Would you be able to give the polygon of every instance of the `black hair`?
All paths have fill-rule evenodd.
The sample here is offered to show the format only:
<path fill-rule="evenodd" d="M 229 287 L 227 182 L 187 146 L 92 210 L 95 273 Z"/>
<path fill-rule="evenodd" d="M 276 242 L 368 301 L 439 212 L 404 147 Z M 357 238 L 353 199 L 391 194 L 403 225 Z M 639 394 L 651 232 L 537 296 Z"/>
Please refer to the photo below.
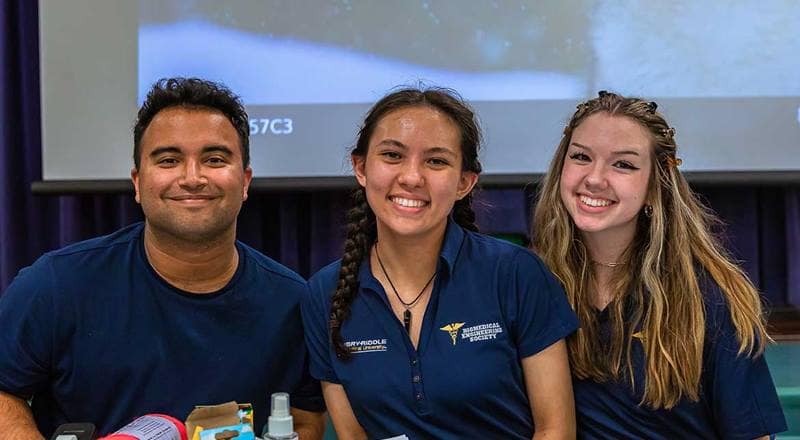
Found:
<path fill-rule="evenodd" d="M 134 142 L 133 158 L 135 167 L 139 169 L 141 162 L 141 138 L 154 117 L 161 111 L 167 108 L 174 107 L 201 108 L 220 112 L 227 117 L 237 132 L 239 138 L 243 164 L 244 169 L 249 166 L 249 120 L 241 99 L 223 84 L 197 78 L 163 78 L 155 82 L 148 93 L 144 102 L 139 111 L 133 128 Z"/>

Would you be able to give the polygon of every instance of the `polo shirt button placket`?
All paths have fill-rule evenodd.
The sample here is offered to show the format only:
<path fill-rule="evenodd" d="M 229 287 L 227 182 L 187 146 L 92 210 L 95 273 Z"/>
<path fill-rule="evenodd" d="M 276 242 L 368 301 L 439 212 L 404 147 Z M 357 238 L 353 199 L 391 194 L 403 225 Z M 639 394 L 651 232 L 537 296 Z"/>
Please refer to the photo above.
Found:
<path fill-rule="evenodd" d="M 419 358 L 413 355 L 410 359 L 412 374 L 411 379 L 414 399 L 416 403 L 417 411 L 420 414 L 424 414 L 428 412 L 428 406 L 426 402 L 422 384 L 422 375 L 421 375 Z"/>

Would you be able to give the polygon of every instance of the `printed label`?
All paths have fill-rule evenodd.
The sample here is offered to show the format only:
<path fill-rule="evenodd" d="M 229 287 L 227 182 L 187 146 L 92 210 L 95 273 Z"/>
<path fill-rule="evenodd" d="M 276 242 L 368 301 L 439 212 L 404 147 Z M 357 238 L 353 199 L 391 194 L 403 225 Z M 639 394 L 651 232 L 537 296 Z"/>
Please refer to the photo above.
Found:
<path fill-rule="evenodd" d="M 181 440 L 180 434 L 176 426 L 169 420 L 155 416 L 143 416 L 136 419 L 115 433 L 116 434 L 124 434 L 132 436 L 135 438 L 145 438 L 149 440 Z"/>
<path fill-rule="evenodd" d="M 498 322 L 493 322 L 462 328 L 461 337 L 462 340 L 468 340 L 469 342 L 473 342 L 489 340 L 493 340 L 497 338 L 497 335 L 504 331 Z"/>
<path fill-rule="evenodd" d="M 373 339 L 353 341 L 348 341 L 343 344 L 354 354 L 372 352 L 383 352 L 387 351 L 387 339 L 383 338 L 381 339 Z"/>

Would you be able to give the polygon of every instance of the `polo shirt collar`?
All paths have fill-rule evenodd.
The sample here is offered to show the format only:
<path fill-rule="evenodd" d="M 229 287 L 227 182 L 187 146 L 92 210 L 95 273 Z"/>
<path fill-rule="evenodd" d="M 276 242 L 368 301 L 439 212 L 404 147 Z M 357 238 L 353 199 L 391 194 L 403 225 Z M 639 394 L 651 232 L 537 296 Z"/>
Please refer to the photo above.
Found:
<path fill-rule="evenodd" d="M 440 269 L 447 271 L 448 275 L 453 273 L 466 233 L 463 228 L 454 221 L 452 217 L 448 217 L 448 222 L 440 254 Z M 376 278 L 372 276 L 369 255 L 367 255 L 360 266 L 358 276 L 360 287 L 378 291 L 383 290 Z"/>
<path fill-rule="evenodd" d="M 440 260 L 444 263 L 441 268 L 447 268 L 449 275 L 453 272 L 466 234 L 463 228 L 454 221 L 451 215 L 448 219 L 448 222 L 442 247 L 440 254 Z"/>

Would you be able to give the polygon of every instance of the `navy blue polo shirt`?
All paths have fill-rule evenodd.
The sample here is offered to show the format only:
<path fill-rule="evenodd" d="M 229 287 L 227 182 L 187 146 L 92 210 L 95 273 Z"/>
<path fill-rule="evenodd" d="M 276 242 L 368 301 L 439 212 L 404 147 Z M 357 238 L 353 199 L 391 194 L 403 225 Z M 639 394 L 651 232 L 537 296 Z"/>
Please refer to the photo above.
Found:
<path fill-rule="evenodd" d="M 183 420 L 196 405 L 223 403 L 230 400 L 253 403 L 256 429 L 259 433 L 269 414 L 269 395 L 273 392 L 290 392 L 293 407 L 314 411 L 325 410 L 318 382 L 310 378 L 299 304 L 308 287 L 299 275 L 238 241 L 239 265 L 230 282 L 217 292 L 199 295 L 179 290 L 162 279 L 148 263 L 143 244 L 143 223 L 136 224 L 106 236 L 75 244 L 47 254 L 20 272 L 0 299 L 0 390 L 26 399 L 33 397 L 32 411 L 40 432 L 48 439 L 59 424 L 71 422 L 93 422 L 101 435 L 113 432 L 140 415 L 154 412 L 168 414 Z"/>
<path fill-rule="evenodd" d="M 303 315 L 311 361 L 311 375 L 318 379 L 343 385 L 358 421 L 372 439 L 405 434 L 412 438 L 466 438 L 480 435 L 485 438 L 530 439 L 534 430 L 521 364 L 522 359 L 535 354 L 573 332 L 578 323 L 560 286 L 538 258 L 525 249 L 487 236 L 464 230 L 451 220 L 448 225 L 438 264 L 438 273 L 422 325 L 418 349 L 414 348 L 402 324 L 393 313 L 381 284 L 372 275 L 368 258 L 362 263 L 359 275 L 360 289 L 351 307 L 351 316 L 342 327 L 342 338 L 353 353 L 349 361 L 338 360 L 330 341 L 328 327 L 330 300 L 336 285 L 340 264 L 336 262 L 324 268 L 309 280 L 310 294 L 303 304 Z"/>
<path fill-rule="evenodd" d="M 700 396 L 696 403 L 684 398 L 671 410 L 653 410 L 639 404 L 642 398 L 645 373 L 643 346 L 638 339 L 634 339 L 631 358 L 636 386 L 630 386 L 627 373 L 623 372 L 621 380 L 603 383 L 573 379 L 577 417 L 578 439 L 750 439 L 787 430 L 786 424 L 771 376 L 763 355 L 755 358 L 737 354 L 739 345 L 726 301 L 718 286 L 707 275 L 700 277 L 700 285 L 703 290 L 706 313 L 706 333 L 704 346 Z M 609 343 L 611 333 L 608 309 L 598 313 L 599 330 L 604 343 Z"/>

